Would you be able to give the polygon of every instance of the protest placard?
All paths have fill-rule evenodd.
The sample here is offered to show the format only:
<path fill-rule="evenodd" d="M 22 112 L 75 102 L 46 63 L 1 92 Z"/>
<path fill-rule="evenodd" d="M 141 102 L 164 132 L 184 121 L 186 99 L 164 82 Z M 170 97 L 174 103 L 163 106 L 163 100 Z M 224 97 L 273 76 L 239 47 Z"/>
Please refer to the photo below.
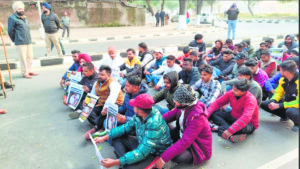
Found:
<path fill-rule="evenodd" d="M 284 50 L 283 48 L 270 48 L 269 51 L 272 58 L 276 61 L 277 65 L 281 63 L 282 61 Z"/>
<path fill-rule="evenodd" d="M 84 101 L 83 101 L 81 114 L 79 118 L 80 121 L 83 122 L 84 122 L 92 111 L 99 97 L 94 95 L 90 93 L 88 93 Z"/>
<path fill-rule="evenodd" d="M 70 108 L 75 109 L 76 109 L 76 108 L 80 102 L 81 99 L 84 92 L 83 87 L 84 86 L 71 82 L 69 88 L 69 90 L 67 98 L 67 103 Z"/>
<path fill-rule="evenodd" d="M 103 158 L 99 150 L 98 149 L 98 148 L 94 140 L 91 135 L 90 133 L 89 136 L 89 137 L 93 144 L 96 154 L 97 157 L 100 165 L 100 169 L 104 169 L 102 165 L 101 166 L 101 162 Z"/>
<path fill-rule="evenodd" d="M 109 102 L 104 105 L 104 108 L 107 108 L 107 115 L 105 128 L 108 132 L 113 128 L 117 126 L 117 116 L 116 118 L 118 111 L 118 106 L 115 104 L 109 103 Z"/>

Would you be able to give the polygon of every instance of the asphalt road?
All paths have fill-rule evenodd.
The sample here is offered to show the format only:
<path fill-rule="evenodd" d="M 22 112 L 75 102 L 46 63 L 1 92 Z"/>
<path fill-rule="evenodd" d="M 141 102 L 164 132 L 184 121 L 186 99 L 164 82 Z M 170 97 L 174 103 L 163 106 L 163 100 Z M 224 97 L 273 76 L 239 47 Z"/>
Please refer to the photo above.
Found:
<path fill-rule="evenodd" d="M 87 122 L 81 123 L 77 120 L 70 120 L 68 116 L 71 110 L 62 104 L 62 99 L 63 91 L 58 84 L 61 76 L 66 69 L 68 65 L 55 66 L 34 70 L 41 75 L 30 80 L 21 78 L 18 71 L 14 71 L 13 75 L 13 79 L 16 86 L 15 91 L 8 90 L 8 99 L 0 98 L 0 108 L 8 109 L 8 113 L 4 115 L 0 115 L 0 169 L 10 169 L 94 169 L 99 168 L 93 147 L 91 142 L 83 140 L 83 133 L 92 127 Z M 279 122 L 279 117 L 272 116 L 261 110 L 260 113 L 259 129 L 252 134 L 243 142 L 239 144 L 235 144 L 222 140 L 213 132 L 213 154 L 212 159 L 200 166 L 184 165 L 176 166 L 175 169 L 190 169 L 194 168 L 201 169 L 215 168 L 234 169 L 253 169 L 264 165 L 298 148 L 298 139 L 299 133 L 289 130 L 292 124 Z M 276 167 L 284 166 L 284 168 L 295 169 L 299 166 L 297 165 L 298 153 L 297 155 L 289 157 L 290 161 L 282 161 Z M 113 154 L 113 150 L 108 143 L 103 143 L 101 153 L 106 158 L 115 158 Z M 155 94 L 152 90 L 149 94 Z"/>
<path fill-rule="evenodd" d="M 99 42 L 80 43 L 68 44 L 64 45 L 66 50 L 66 54 L 70 54 L 71 50 L 78 49 L 84 53 L 95 52 L 106 52 L 107 48 L 112 45 L 117 47 L 116 48 L 121 51 L 124 51 L 129 48 L 137 48 L 138 43 L 142 42 L 142 41 L 148 44 L 149 48 L 161 47 L 170 46 L 175 46 L 185 44 L 187 45 L 194 37 L 194 35 L 178 35 L 174 36 L 170 36 L 158 37 L 143 39 L 114 40 Z M 281 22 L 277 24 L 273 23 L 237 23 L 236 38 L 240 40 L 247 38 L 260 37 L 272 35 L 284 35 L 298 32 L 298 23 L 291 23 Z M 227 29 L 223 29 L 223 31 L 216 32 L 204 31 L 203 33 L 205 42 L 214 41 L 217 39 L 226 39 L 227 33 Z M 35 58 L 40 58 L 45 57 L 46 50 L 44 45 L 34 45 L 33 49 Z M 7 50 L 9 59 L 18 59 L 19 57 L 14 46 L 7 47 Z M 2 48 L 0 48 L 0 60 L 4 59 L 3 52 Z M 226 26 L 224 22 L 220 22 L 215 24 L 221 26 Z M 53 55 L 56 55 L 56 49 L 54 48 L 52 52 Z M 275 44 L 279 43 L 283 40 L 275 40 Z M 201 30 L 198 31 L 201 32 Z"/>

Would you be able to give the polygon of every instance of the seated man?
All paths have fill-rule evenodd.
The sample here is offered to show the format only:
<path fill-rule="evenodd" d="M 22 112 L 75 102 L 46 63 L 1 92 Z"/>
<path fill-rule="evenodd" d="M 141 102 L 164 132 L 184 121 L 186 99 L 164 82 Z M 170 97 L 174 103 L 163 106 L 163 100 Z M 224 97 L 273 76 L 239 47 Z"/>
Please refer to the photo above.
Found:
<path fill-rule="evenodd" d="M 116 48 L 114 46 L 110 46 L 108 49 L 108 53 L 107 51 L 108 56 L 106 55 L 104 55 L 104 57 L 100 62 L 99 66 L 96 68 L 100 68 L 103 65 L 107 65 L 111 67 L 112 71 L 112 72 L 111 76 L 117 80 L 119 79 L 120 75 L 120 68 L 119 68 L 123 63 L 124 65 L 124 60 L 118 53 L 117 55 Z"/>
<path fill-rule="evenodd" d="M 234 83 L 233 89 L 226 93 L 211 104 L 207 110 L 211 119 L 215 125 L 212 126 L 212 131 L 216 131 L 220 137 L 226 140 L 230 140 L 231 142 L 236 143 L 240 142 L 244 140 L 248 134 L 252 134 L 259 126 L 258 122 L 259 120 L 258 116 L 259 112 L 259 108 L 255 97 L 248 91 L 250 87 L 249 81 L 245 79 L 242 79 Z M 225 112 L 219 110 L 220 108 L 229 103 L 232 108 L 231 113 Z"/>
<path fill-rule="evenodd" d="M 191 164 L 198 165 L 210 159 L 212 155 L 212 134 L 210 130 L 209 123 L 207 119 L 207 112 L 204 104 L 197 100 L 196 95 L 192 88 L 187 85 L 181 85 L 176 91 L 174 95 L 174 101 L 176 105 L 176 108 L 163 115 L 164 120 L 168 123 L 177 122 L 175 128 L 170 131 L 172 140 L 174 144 L 169 147 L 155 162 L 155 168 L 162 168 L 165 164 L 171 160 L 177 163 L 182 164 Z"/>
<path fill-rule="evenodd" d="M 112 71 L 110 67 L 106 65 L 102 65 L 99 69 L 98 79 L 93 86 L 93 87 L 90 93 L 91 93 L 99 97 L 97 103 L 94 108 L 90 115 L 87 117 L 88 121 L 95 126 L 94 128 L 90 130 L 85 133 L 85 138 L 89 140 L 89 133 L 91 134 L 103 128 L 103 123 L 106 118 L 107 109 L 103 106 L 107 103 L 114 103 L 120 106 L 123 104 L 123 100 L 124 100 L 120 85 L 117 80 L 113 79 L 111 76 L 111 71 Z"/>
<path fill-rule="evenodd" d="M 183 50 L 183 54 L 181 55 L 176 58 L 180 63 L 179 62 L 180 66 L 183 66 L 183 63 L 185 58 L 189 58 L 190 57 L 190 53 L 194 50 L 190 49 L 190 47 L 186 46 L 188 47 L 184 47 Z"/>
<path fill-rule="evenodd" d="M 255 60 L 251 59 L 245 62 L 245 66 L 249 67 L 253 75 L 253 79 L 257 82 L 258 82 L 261 87 L 263 88 L 264 86 L 265 81 L 269 79 L 268 76 L 265 71 L 259 68 L 258 66 L 258 62 Z"/>
<path fill-rule="evenodd" d="M 72 53 L 72 57 L 74 62 L 70 68 L 67 70 L 70 71 L 74 72 L 75 75 L 75 72 L 77 72 L 80 66 L 79 59 L 78 61 L 78 56 L 80 53 L 80 51 L 78 50 L 72 50 L 71 53 Z M 60 86 L 63 87 L 65 85 L 65 81 L 67 77 L 67 71 L 63 76 L 60 82 Z"/>
<path fill-rule="evenodd" d="M 160 156 L 172 143 L 168 126 L 157 109 L 151 107 L 154 103 L 153 97 L 147 94 L 142 94 L 133 99 L 129 101 L 130 106 L 134 107 L 135 116 L 132 117 L 131 120 L 122 125 L 112 129 L 109 134 L 102 137 L 96 137 L 95 140 L 96 143 L 101 143 L 106 141 L 110 139 L 115 150 L 115 153 L 118 159 L 104 159 L 101 161 L 101 165 L 107 168 L 114 166 L 122 166 L 123 169 L 133 168 L 140 169 L 144 168 L 150 164 L 154 160 L 156 156 Z M 126 133 L 136 132 L 136 136 L 131 136 Z"/>
<path fill-rule="evenodd" d="M 217 60 L 213 61 L 209 63 L 212 67 L 213 66 L 215 73 L 215 75 L 220 77 L 221 79 L 223 75 L 224 76 L 225 76 L 231 73 L 234 65 L 235 64 L 235 60 L 234 60 L 232 51 L 229 49 L 228 49 L 223 52 L 223 56 L 221 57 Z"/>
<path fill-rule="evenodd" d="M 280 117 L 281 117 L 280 121 L 286 121 L 290 118 L 294 123 L 294 127 L 291 129 L 294 131 L 298 131 L 299 129 L 299 78 L 299 74 L 297 70 L 297 66 L 294 61 L 290 60 L 286 61 L 285 61 L 279 65 L 282 78 L 279 80 L 279 84 L 275 91 L 273 96 L 270 100 L 266 101 L 265 101 L 261 104 L 261 108 L 268 112 L 276 115 Z"/>
<path fill-rule="evenodd" d="M 295 40 L 295 36 L 292 34 L 288 34 L 290 35 L 286 35 L 284 39 L 284 41 L 279 44 L 278 43 L 278 48 L 283 48 L 283 47 L 287 48 L 287 54 L 290 54 L 291 50 L 295 48 L 298 48 L 299 46 L 299 45 Z"/>
<path fill-rule="evenodd" d="M 155 75 L 150 74 L 155 70 L 159 69 L 162 65 L 163 63 L 166 64 L 165 59 L 166 61 L 166 57 L 163 55 L 163 51 L 160 49 L 156 49 L 155 48 L 154 53 L 155 60 L 154 60 L 148 64 L 147 64 L 145 68 L 144 73 L 146 76 L 146 81 L 148 85 L 152 82 L 154 83 L 159 81 L 160 77 Z"/>
<path fill-rule="evenodd" d="M 158 76 L 154 82 L 155 86 L 155 90 L 160 90 L 163 86 L 163 75 L 167 73 L 172 71 L 176 71 L 178 74 L 181 70 L 181 67 L 177 64 L 175 64 L 175 56 L 171 55 L 169 55 L 168 57 L 167 55 L 167 60 L 165 62 L 167 63 L 163 63 L 161 67 L 150 74 Z"/>
<path fill-rule="evenodd" d="M 83 85 L 84 93 L 80 102 L 78 106 L 75 110 L 82 109 L 82 104 L 87 94 L 88 93 L 92 90 L 93 86 L 97 80 L 98 79 L 98 75 L 97 72 L 96 72 L 93 64 L 88 62 L 88 63 L 83 64 L 83 72 L 82 70 L 83 77 L 79 83 L 81 85 Z M 70 112 L 69 116 L 71 119 L 75 119 L 79 118 L 81 112 L 79 111 L 75 111 L 71 113 Z M 69 83 L 68 81 L 67 83 Z M 66 100 L 65 101 L 66 103 Z"/>
<path fill-rule="evenodd" d="M 122 73 L 120 73 L 121 79 L 119 79 L 119 81 L 121 85 L 122 89 L 124 87 L 126 82 L 126 78 L 130 76 L 137 76 L 142 77 L 142 70 L 141 63 L 135 55 L 135 50 L 130 48 L 128 49 L 127 50 L 127 58 L 125 59 L 125 63 L 120 66 L 120 71 L 126 70 L 126 74 Z"/>
<path fill-rule="evenodd" d="M 131 76 L 126 79 L 125 90 L 126 93 L 123 104 L 120 108 L 119 106 L 117 117 L 117 121 L 122 124 L 129 121 L 134 116 L 134 112 L 133 107 L 129 105 L 129 100 L 136 98 L 138 95 L 149 92 L 148 91 L 148 86 L 144 83 L 141 82 L 141 78 L 136 76 Z"/>
<path fill-rule="evenodd" d="M 269 78 L 270 78 L 276 74 L 277 70 L 277 66 L 276 62 L 271 56 L 269 51 L 268 50 L 264 50 L 262 51 L 261 52 L 261 58 L 259 62 L 258 63 L 258 67 L 265 71 L 267 74 Z"/>
<path fill-rule="evenodd" d="M 232 40 L 230 39 L 228 39 L 226 40 L 224 45 L 228 46 L 229 49 L 233 51 L 234 50 L 234 46 Z"/>
<path fill-rule="evenodd" d="M 220 58 L 222 54 L 223 42 L 223 41 L 219 39 L 215 41 L 215 46 L 206 53 L 203 57 L 203 59 L 207 60 L 205 61 L 209 63 L 212 61 L 216 60 Z"/>
<path fill-rule="evenodd" d="M 198 67 L 204 64 L 206 64 L 206 62 L 203 58 L 202 60 L 202 57 L 198 56 L 197 52 L 193 51 L 190 53 L 190 57 L 193 61 L 193 66 L 197 68 L 200 68 Z"/>
<path fill-rule="evenodd" d="M 233 54 L 235 55 L 239 53 L 243 53 L 248 59 L 248 52 L 244 50 L 243 49 L 243 45 L 240 43 L 236 44 L 234 46 Z"/>
<path fill-rule="evenodd" d="M 233 67 L 232 71 L 228 76 L 224 77 L 224 80 L 235 79 L 236 77 L 237 79 L 238 73 L 239 68 L 243 66 L 245 62 L 246 58 L 246 56 L 242 53 L 238 53 L 235 57 L 235 62 L 236 62 Z"/>
<path fill-rule="evenodd" d="M 179 77 L 179 79 L 183 81 L 183 85 L 184 84 L 194 85 L 200 78 L 200 74 L 197 67 L 193 67 L 193 60 L 190 58 L 185 58 L 184 61 L 182 68 L 182 70 L 178 73 Z"/>
<path fill-rule="evenodd" d="M 198 52 L 199 57 L 205 54 L 206 52 L 206 45 L 204 41 L 203 40 L 203 35 L 201 34 L 196 34 L 193 41 L 190 42 L 188 46 L 193 48 L 197 48 L 199 53 Z"/>
<path fill-rule="evenodd" d="M 251 40 L 249 39 L 243 41 L 246 43 L 246 48 L 245 48 L 249 56 L 250 55 L 253 53 L 254 53 L 254 49 L 251 45 Z"/>
<path fill-rule="evenodd" d="M 273 48 L 273 44 L 274 40 L 273 38 L 267 38 L 269 39 L 265 40 L 265 42 L 267 46 L 268 50 L 269 49 Z"/>
<path fill-rule="evenodd" d="M 253 75 L 253 79 L 259 84 L 262 89 L 263 93 L 263 100 L 264 100 L 268 97 L 268 93 L 265 88 L 265 80 L 266 82 L 269 78 L 266 72 L 258 67 L 258 61 L 254 60 L 255 59 L 251 59 L 245 62 L 245 66 L 249 67 Z"/>
<path fill-rule="evenodd" d="M 154 58 L 150 52 L 148 50 L 148 45 L 147 47 L 146 43 L 142 42 L 138 44 L 138 48 L 139 54 L 138 52 L 139 59 L 141 63 L 141 66 L 144 67 L 151 62 Z"/>
<path fill-rule="evenodd" d="M 262 92 L 262 90 L 260 86 L 257 82 L 253 80 L 253 76 L 251 71 L 248 67 L 244 66 L 242 66 L 238 71 L 238 77 L 235 79 L 230 80 L 226 81 L 223 81 L 221 85 L 222 89 L 222 93 L 225 93 L 231 89 L 235 82 L 241 79 L 245 79 L 249 80 L 250 84 L 249 92 L 253 94 L 256 98 L 259 106 L 261 104 L 263 95 Z"/>
<path fill-rule="evenodd" d="M 159 103 L 161 101 L 165 99 L 167 103 L 166 107 L 162 107 L 158 105 L 155 105 L 155 106 L 159 111 L 162 115 L 163 114 L 171 110 L 175 107 L 175 104 L 173 98 L 174 93 L 177 89 L 179 87 L 178 82 L 178 75 L 176 71 L 173 71 L 169 72 L 163 76 L 164 84 L 164 88 L 154 95 L 156 96 L 152 97 L 154 98 L 155 103 Z"/>
<path fill-rule="evenodd" d="M 266 42 L 261 42 L 260 44 L 260 48 L 253 53 L 254 54 L 249 55 L 248 59 L 253 59 L 260 60 L 261 55 L 261 51 L 266 50 L 268 50 L 268 47 Z"/>
<path fill-rule="evenodd" d="M 199 68 L 199 72 L 201 73 L 201 79 L 199 80 L 192 86 L 194 90 L 199 92 L 200 94 L 199 100 L 203 103 L 204 103 L 207 108 L 212 102 L 214 102 L 220 95 L 221 97 L 221 86 L 219 82 L 219 81 L 213 79 L 212 76 L 213 72 L 213 68 L 209 65 L 208 64 L 204 64 L 203 66 Z"/>

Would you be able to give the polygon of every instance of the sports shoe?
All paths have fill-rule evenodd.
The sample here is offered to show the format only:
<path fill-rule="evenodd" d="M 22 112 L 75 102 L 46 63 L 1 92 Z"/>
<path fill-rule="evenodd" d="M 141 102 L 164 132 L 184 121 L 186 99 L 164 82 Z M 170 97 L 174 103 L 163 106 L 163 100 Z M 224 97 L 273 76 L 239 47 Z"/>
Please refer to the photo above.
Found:
<path fill-rule="evenodd" d="M 229 138 L 229 140 L 233 143 L 239 143 L 245 140 L 247 135 L 248 134 L 241 134 L 239 135 L 234 135 Z"/>
<path fill-rule="evenodd" d="M 4 114 L 8 112 L 4 109 L 0 109 L 0 114 Z"/>
<path fill-rule="evenodd" d="M 297 132 L 299 131 L 299 126 L 293 126 L 291 129 L 292 131 Z"/>
<path fill-rule="evenodd" d="M 80 117 L 81 111 L 82 110 L 76 110 L 78 111 L 74 111 L 69 114 L 69 117 L 72 119 L 78 119 Z"/>

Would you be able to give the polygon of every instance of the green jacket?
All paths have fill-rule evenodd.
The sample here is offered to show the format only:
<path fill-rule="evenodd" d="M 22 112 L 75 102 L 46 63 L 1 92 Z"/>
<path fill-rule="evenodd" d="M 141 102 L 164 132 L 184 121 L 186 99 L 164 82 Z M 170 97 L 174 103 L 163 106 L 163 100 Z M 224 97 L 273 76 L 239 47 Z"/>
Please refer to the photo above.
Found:
<path fill-rule="evenodd" d="M 120 157 L 120 161 L 121 165 L 130 164 L 138 162 L 146 158 L 150 154 L 157 155 L 155 156 L 160 156 L 167 148 L 171 146 L 172 142 L 168 126 L 157 109 L 153 108 L 150 114 L 142 121 L 135 115 L 127 122 L 123 125 L 117 127 L 111 130 L 108 137 L 112 139 L 124 135 L 125 135 L 131 132 L 131 131 L 135 131 L 138 139 L 139 145 L 136 149 L 126 153 L 124 156 Z"/>
<path fill-rule="evenodd" d="M 250 55 L 249 56 L 247 59 L 252 59 L 257 58 L 255 59 L 260 60 L 261 54 L 261 50 L 259 49 Z"/>

